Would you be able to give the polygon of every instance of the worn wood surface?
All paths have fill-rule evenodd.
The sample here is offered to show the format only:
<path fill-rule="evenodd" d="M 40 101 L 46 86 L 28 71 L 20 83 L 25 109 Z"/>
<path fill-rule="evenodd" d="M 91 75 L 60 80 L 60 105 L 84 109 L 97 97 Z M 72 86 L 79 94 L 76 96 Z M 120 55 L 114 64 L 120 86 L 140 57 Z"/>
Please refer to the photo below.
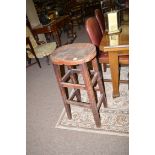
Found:
<path fill-rule="evenodd" d="M 96 48 L 93 44 L 87 43 L 72 43 L 74 44 L 65 45 L 56 49 L 51 55 L 50 57 L 52 61 L 54 64 L 65 65 L 76 65 L 81 64 L 87 62 L 88 62 L 93 59 L 96 55 Z"/>

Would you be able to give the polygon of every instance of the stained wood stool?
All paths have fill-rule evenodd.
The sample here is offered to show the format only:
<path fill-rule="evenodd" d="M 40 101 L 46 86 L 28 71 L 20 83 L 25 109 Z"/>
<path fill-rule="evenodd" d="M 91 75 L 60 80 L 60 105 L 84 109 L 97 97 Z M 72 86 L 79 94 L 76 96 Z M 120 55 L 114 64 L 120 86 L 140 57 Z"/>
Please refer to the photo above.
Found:
<path fill-rule="evenodd" d="M 93 114 L 95 123 L 97 127 L 98 127 L 102 126 L 101 125 L 99 110 L 100 109 L 102 102 L 105 107 L 107 102 L 106 97 L 104 89 L 104 85 L 102 77 L 99 71 L 98 65 L 96 57 L 96 48 L 93 44 L 87 43 L 72 43 L 74 44 L 70 44 L 62 46 L 58 48 L 54 51 L 50 57 L 51 60 L 53 65 L 58 84 L 60 89 L 68 119 L 72 119 L 70 103 L 71 104 L 76 105 L 84 107 L 89 108 L 91 109 Z M 86 90 L 88 97 L 89 103 L 83 102 L 81 100 L 80 88 Z M 83 78 L 84 84 L 80 84 L 80 82 L 78 79 L 78 74 L 81 74 Z M 68 70 L 63 75 L 61 71 L 61 70 L 62 65 L 63 66 Z M 93 69 L 94 70 L 90 70 L 88 66 L 88 62 L 91 62 Z M 68 96 L 68 90 L 69 88 L 73 88 L 70 94 Z M 97 95 L 97 91 L 99 91 L 101 95 Z"/>

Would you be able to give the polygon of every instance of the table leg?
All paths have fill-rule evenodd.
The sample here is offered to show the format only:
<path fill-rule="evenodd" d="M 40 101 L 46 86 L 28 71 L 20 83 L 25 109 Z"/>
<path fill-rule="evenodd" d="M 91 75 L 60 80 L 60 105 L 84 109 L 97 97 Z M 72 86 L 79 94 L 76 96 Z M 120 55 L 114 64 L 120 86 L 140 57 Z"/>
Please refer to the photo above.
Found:
<path fill-rule="evenodd" d="M 119 91 L 119 66 L 118 57 L 118 53 L 116 52 L 109 52 L 109 61 L 111 73 L 112 82 L 113 88 L 113 97 L 117 97 L 120 96 Z"/>

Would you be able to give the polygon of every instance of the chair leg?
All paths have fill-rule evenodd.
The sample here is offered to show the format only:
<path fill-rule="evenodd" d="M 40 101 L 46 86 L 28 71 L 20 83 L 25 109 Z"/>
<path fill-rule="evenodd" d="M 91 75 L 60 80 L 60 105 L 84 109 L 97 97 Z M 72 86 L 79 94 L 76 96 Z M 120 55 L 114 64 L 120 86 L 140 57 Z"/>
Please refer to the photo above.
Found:
<path fill-rule="evenodd" d="M 105 73 L 106 71 L 107 67 L 106 69 L 106 64 L 103 64 L 103 69 Z"/>
<path fill-rule="evenodd" d="M 34 49 L 31 50 L 33 51 L 30 51 L 34 56 L 36 60 L 36 62 L 37 62 L 39 67 L 41 68 L 41 65 L 39 60 L 36 55 L 34 51 Z"/>
<path fill-rule="evenodd" d="M 36 60 L 36 62 L 37 62 L 39 67 L 41 68 L 41 65 L 39 60 L 36 55 L 34 51 L 32 51 L 32 53 L 34 56 Z"/>
<path fill-rule="evenodd" d="M 46 56 L 46 60 L 48 65 L 50 65 L 49 56 Z"/>
<path fill-rule="evenodd" d="M 26 59 L 29 65 L 31 64 L 31 60 L 28 56 L 28 53 L 26 53 Z"/>
<path fill-rule="evenodd" d="M 26 44 L 29 44 L 30 48 L 31 49 L 27 48 L 26 49 L 26 54 L 28 50 L 29 51 L 33 54 L 35 58 L 37 63 L 38 63 L 38 64 L 41 69 L 41 65 L 39 59 L 37 57 L 32 45 L 29 39 L 30 38 L 26 38 Z M 28 58 L 28 53 L 27 56 Z"/>
<path fill-rule="evenodd" d="M 41 66 L 40 62 L 38 58 L 36 58 L 36 60 L 40 68 L 41 68 Z"/>

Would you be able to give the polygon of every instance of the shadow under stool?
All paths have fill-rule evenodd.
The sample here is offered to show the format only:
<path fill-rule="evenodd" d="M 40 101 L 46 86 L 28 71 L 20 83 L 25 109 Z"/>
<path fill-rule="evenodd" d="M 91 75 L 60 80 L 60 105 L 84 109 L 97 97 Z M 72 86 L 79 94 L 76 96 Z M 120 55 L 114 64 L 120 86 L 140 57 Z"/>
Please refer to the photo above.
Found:
<path fill-rule="evenodd" d="M 99 70 L 98 63 L 96 57 L 96 48 L 93 44 L 87 43 L 72 43 L 74 44 L 70 44 L 62 46 L 58 48 L 51 54 L 50 58 L 53 65 L 54 70 L 56 77 L 60 90 L 64 105 L 68 118 L 68 119 L 72 119 L 71 108 L 71 104 L 83 107 L 90 108 L 92 111 L 95 123 L 97 127 L 101 127 L 101 122 L 100 117 L 99 110 L 103 102 L 103 106 L 106 107 L 107 103 L 104 85 L 103 79 Z M 81 94 L 80 89 L 86 90 L 88 98 L 88 103 L 86 102 L 82 102 L 81 99 Z M 81 74 L 83 79 L 83 85 L 79 80 L 78 75 Z M 89 69 L 88 63 L 91 63 L 93 69 Z M 69 89 L 73 89 L 72 90 L 69 94 Z M 63 72 L 61 71 L 62 67 L 64 68 Z M 97 95 L 97 92 L 99 92 L 99 95 Z"/>

